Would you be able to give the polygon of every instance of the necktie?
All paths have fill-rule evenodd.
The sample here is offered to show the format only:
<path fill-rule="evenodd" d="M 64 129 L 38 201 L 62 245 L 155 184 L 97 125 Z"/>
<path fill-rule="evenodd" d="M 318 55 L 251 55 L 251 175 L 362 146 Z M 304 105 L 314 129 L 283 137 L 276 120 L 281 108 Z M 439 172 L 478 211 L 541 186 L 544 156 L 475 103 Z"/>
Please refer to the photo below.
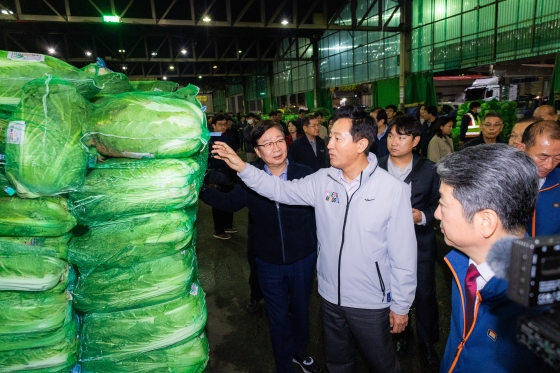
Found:
<path fill-rule="evenodd" d="M 465 332 L 468 333 L 473 323 L 476 300 L 477 287 L 476 280 L 480 275 L 480 274 L 474 264 L 470 264 L 467 271 L 465 279 L 466 306 L 465 313 Z"/>

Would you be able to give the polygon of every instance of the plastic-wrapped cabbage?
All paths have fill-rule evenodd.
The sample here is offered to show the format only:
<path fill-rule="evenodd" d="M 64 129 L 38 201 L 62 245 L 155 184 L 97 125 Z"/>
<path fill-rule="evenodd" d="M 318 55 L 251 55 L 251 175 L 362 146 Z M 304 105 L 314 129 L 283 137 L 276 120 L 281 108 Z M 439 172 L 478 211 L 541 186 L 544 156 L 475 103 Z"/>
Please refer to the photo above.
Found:
<path fill-rule="evenodd" d="M 68 242 L 73 235 L 69 233 L 56 237 L 0 237 L 0 250 L 9 251 L 15 254 L 21 253 L 24 254 L 39 254 L 57 258 L 66 259 L 68 252 Z"/>
<path fill-rule="evenodd" d="M 77 363 L 78 341 L 75 336 L 70 335 L 58 343 L 43 347 L 32 348 L 0 352 L 0 373 L 14 372 L 18 372 L 22 371 L 32 373 L 66 373 Z"/>
<path fill-rule="evenodd" d="M 45 55 L 28 53 L 16 52 L 0 51 L 0 108 L 10 109 L 13 110 L 19 103 L 21 99 L 21 90 L 24 85 L 31 80 L 44 77 L 47 74 L 56 76 L 67 81 L 75 87 L 78 92 L 86 98 L 94 97 L 99 91 L 101 86 L 96 77 L 91 74 L 81 71 L 75 67 L 70 65 L 65 62 L 53 57 Z"/>
<path fill-rule="evenodd" d="M 6 136 L 6 131 L 8 126 L 10 115 L 11 117 L 12 112 L 10 111 L 5 111 L 0 109 L 0 154 L 5 154 Z M 0 159 L 0 163 L 3 163 L 3 159 Z"/>
<path fill-rule="evenodd" d="M 27 333 L 19 333 L 4 335 L 1 336 L 0 351 L 4 351 L 28 349 L 49 346 L 57 344 L 64 340 L 75 338 L 77 334 L 78 324 L 76 317 L 73 319 L 69 319 L 58 329 L 41 332 Z"/>
<path fill-rule="evenodd" d="M 170 212 L 154 213 L 137 215 L 114 221 L 102 223 L 91 227 L 88 232 L 81 236 L 74 237 L 69 248 L 69 261 L 73 264 L 77 265 L 81 274 L 86 274 L 94 270 L 103 270 L 119 267 L 127 267 L 142 261 L 150 261 L 165 256 L 173 255 L 183 249 L 192 241 L 193 233 L 193 219 L 182 210 Z"/>
<path fill-rule="evenodd" d="M 58 293 L 48 292 L 0 292 L 0 346 L 4 343 L 4 338 L 10 339 L 14 334 L 27 333 L 39 333 L 53 331 L 60 328 L 72 318 L 72 312 L 71 295 L 67 292 Z"/>
<path fill-rule="evenodd" d="M 23 237 L 27 236 L 48 237 L 60 236 L 70 231 L 76 224 L 76 218 L 68 212 L 68 204 L 66 199 L 60 198 L 23 199 L 16 197 L 0 197 L 0 236 L 18 236 Z"/>
<path fill-rule="evenodd" d="M 130 82 L 132 86 L 141 91 L 156 92 L 173 92 L 178 88 L 179 84 L 171 81 L 153 80 L 149 81 L 132 81 Z"/>
<path fill-rule="evenodd" d="M 15 195 L 16 193 L 15 189 L 13 187 L 2 171 L 4 170 L 0 169 L 0 197 L 9 196 Z M 1 161 L 0 159 L 0 167 L 2 167 Z"/>
<path fill-rule="evenodd" d="M 67 262 L 61 259 L 46 255 L 27 253 L 15 253 L 8 249 L 3 249 L 0 244 L 0 291 L 44 291 L 53 289 L 60 283 L 67 280 L 69 268 Z"/>
<path fill-rule="evenodd" d="M 31 81 L 23 87 L 22 103 L 11 116 L 6 135 L 6 175 L 21 197 L 34 198 L 41 196 L 52 196 L 76 190 L 83 185 L 87 166 L 87 151 L 80 141 L 82 135 L 81 127 L 91 110 L 91 105 L 73 87 L 63 80 L 48 77 Z"/>
<path fill-rule="evenodd" d="M 100 153 L 107 156 L 131 158 L 180 158 L 189 157 L 199 152 L 207 143 L 209 139 L 209 131 L 204 125 L 205 117 L 199 106 L 188 101 L 142 93 L 131 92 L 121 94 L 104 100 L 96 108 L 86 122 L 84 140 L 87 144 L 95 146 Z"/>
<path fill-rule="evenodd" d="M 106 95 L 113 95 L 122 93 L 135 91 L 135 89 L 130 83 L 129 79 L 125 74 L 114 72 L 110 72 L 110 73 L 97 76 L 99 80 L 103 86 L 102 90 L 94 97 L 102 97 Z"/>
<path fill-rule="evenodd" d="M 169 211 L 182 208 L 186 206 L 196 204 L 200 187 L 200 167 L 194 160 L 185 159 L 130 160 L 126 159 L 111 159 L 105 162 L 98 163 L 87 177 L 86 182 L 79 192 L 71 193 L 71 212 L 83 223 L 89 225 L 99 222 L 140 214 L 162 211 Z"/>
<path fill-rule="evenodd" d="M 82 369 L 82 373 L 107 372 L 134 373 L 167 373 L 171 372 L 182 373 L 202 373 L 207 365 L 209 349 L 208 340 L 203 332 L 200 335 L 166 348 L 142 353 L 121 360 L 117 362 L 109 361 L 89 361 L 81 364 Z"/>
<path fill-rule="evenodd" d="M 190 250 L 185 250 L 177 254 L 145 262 L 138 263 L 126 268 L 114 268 L 103 271 L 95 271 L 85 275 L 81 273 L 74 291 L 74 306 L 79 310 L 86 313 L 95 312 L 109 312 L 133 308 L 148 306 L 175 298 L 186 292 L 192 282 L 194 253 Z"/>
<path fill-rule="evenodd" d="M 147 307 L 123 311 L 104 313 L 94 313 L 85 315 L 82 321 L 81 333 L 80 362 L 116 362 L 142 354 L 168 347 L 191 338 L 200 334 L 206 324 L 207 312 L 204 293 L 198 284 L 192 283 L 190 293 L 166 302 Z"/>

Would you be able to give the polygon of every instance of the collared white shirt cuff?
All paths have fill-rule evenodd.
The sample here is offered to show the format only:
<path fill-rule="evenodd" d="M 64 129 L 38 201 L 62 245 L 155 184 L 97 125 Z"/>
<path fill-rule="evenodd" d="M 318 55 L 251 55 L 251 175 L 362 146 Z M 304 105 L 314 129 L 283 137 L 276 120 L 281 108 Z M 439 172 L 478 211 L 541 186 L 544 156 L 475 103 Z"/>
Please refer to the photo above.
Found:
<path fill-rule="evenodd" d="M 417 223 L 416 224 L 416 225 L 420 225 L 425 226 L 426 224 L 426 219 L 425 214 L 421 211 L 420 210 L 422 217 L 422 218 L 421 222 Z"/>

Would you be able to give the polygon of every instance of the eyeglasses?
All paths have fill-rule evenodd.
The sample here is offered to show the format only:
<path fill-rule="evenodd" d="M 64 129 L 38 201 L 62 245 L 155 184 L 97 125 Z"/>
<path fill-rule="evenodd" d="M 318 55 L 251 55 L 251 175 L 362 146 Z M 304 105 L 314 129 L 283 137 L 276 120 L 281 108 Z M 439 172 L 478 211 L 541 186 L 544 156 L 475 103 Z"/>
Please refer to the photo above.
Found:
<path fill-rule="evenodd" d="M 483 123 L 482 125 L 486 128 L 498 128 L 504 125 L 501 123 Z"/>
<path fill-rule="evenodd" d="M 276 141 L 272 141 L 261 145 L 257 145 L 257 146 L 262 147 L 267 150 L 271 150 L 275 144 L 278 147 L 284 143 L 285 143 L 285 139 L 280 139 Z"/>

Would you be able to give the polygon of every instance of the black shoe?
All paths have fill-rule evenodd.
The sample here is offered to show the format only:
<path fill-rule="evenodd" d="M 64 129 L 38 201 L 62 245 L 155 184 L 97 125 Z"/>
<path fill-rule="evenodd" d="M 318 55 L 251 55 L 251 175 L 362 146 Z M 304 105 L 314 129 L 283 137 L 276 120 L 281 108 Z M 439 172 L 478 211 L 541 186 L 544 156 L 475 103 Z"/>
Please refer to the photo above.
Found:
<path fill-rule="evenodd" d="M 413 335 L 412 329 L 409 329 L 407 326 L 403 332 L 398 335 L 397 342 L 396 352 L 397 354 L 402 356 L 406 354 L 410 349 L 411 344 L 411 340 Z"/>
<path fill-rule="evenodd" d="M 261 305 L 260 300 L 255 300 L 251 299 L 248 303 L 246 307 L 247 312 L 251 313 L 255 313 L 260 310 Z"/>
<path fill-rule="evenodd" d="M 439 372 L 440 368 L 440 360 L 434 348 L 434 345 L 430 343 L 422 343 L 419 347 L 422 362 L 423 366 L 431 372 Z"/>
<path fill-rule="evenodd" d="M 293 362 L 299 365 L 305 373 L 320 373 L 321 371 L 320 367 L 318 365 L 314 360 L 312 357 L 308 356 L 309 357 L 304 357 L 300 355 L 296 354 L 295 354 L 293 358 Z"/>

